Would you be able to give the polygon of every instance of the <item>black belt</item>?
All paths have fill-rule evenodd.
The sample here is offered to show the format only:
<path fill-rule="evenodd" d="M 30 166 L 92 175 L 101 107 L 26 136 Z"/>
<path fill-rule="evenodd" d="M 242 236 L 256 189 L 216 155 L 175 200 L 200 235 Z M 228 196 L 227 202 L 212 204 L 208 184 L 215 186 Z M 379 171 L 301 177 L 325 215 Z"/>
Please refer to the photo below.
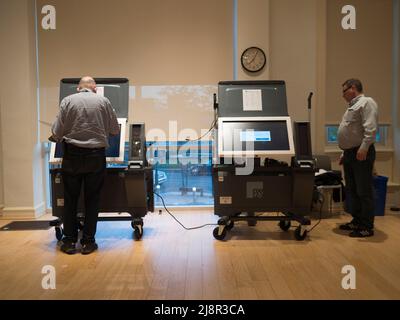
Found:
<path fill-rule="evenodd" d="M 67 144 L 69 143 L 64 142 L 64 152 L 66 152 L 67 154 L 68 151 L 74 153 L 90 154 L 103 153 L 105 152 L 105 148 L 104 147 L 98 148 L 85 148 L 76 146 L 72 144 Z"/>

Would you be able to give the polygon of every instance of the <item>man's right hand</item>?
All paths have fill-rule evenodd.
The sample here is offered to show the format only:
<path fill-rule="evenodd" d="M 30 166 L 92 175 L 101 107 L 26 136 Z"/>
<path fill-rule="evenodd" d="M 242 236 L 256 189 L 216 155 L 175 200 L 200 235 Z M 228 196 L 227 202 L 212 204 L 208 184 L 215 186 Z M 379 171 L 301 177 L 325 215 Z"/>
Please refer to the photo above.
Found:
<path fill-rule="evenodd" d="M 343 165 L 343 154 L 342 154 L 339 159 L 339 165 Z"/>

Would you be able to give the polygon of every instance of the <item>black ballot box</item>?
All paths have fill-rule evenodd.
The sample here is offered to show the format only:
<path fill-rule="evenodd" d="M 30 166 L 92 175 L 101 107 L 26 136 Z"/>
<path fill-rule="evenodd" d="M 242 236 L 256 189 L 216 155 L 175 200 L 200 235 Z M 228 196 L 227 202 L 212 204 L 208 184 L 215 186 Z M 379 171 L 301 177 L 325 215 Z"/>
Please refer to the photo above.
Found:
<path fill-rule="evenodd" d="M 284 231 L 288 231 L 291 227 L 291 222 L 294 221 L 299 224 L 294 233 L 295 238 L 300 241 L 306 238 L 311 222 L 309 218 L 313 199 L 314 185 L 314 168 L 271 167 L 255 167 L 250 174 L 242 175 L 237 172 L 238 167 L 234 165 L 214 165 L 213 172 L 214 214 L 219 216 L 218 225 L 213 231 L 214 237 L 218 240 L 223 240 L 226 236 L 228 231 L 234 227 L 236 221 L 246 221 L 249 226 L 255 226 L 258 221 L 279 221 L 279 227 Z"/>
<path fill-rule="evenodd" d="M 295 168 L 287 167 L 277 168 L 255 167 L 251 174 L 247 175 L 243 175 L 237 174 L 237 167 L 230 165 L 216 165 L 213 169 L 213 185 L 215 214 L 221 216 L 229 216 L 236 215 L 241 212 L 261 212 L 265 211 L 276 212 L 290 212 L 302 216 L 306 216 L 310 214 L 313 194 L 314 178 L 314 170 L 310 168 Z"/>

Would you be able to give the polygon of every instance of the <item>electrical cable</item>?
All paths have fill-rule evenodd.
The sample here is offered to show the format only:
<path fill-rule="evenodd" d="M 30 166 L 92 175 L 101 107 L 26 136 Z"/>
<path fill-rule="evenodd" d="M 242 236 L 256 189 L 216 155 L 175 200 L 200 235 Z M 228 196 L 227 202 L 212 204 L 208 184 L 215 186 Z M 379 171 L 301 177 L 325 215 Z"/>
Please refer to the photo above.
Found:
<path fill-rule="evenodd" d="M 216 119 L 212 122 L 211 126 L 207 132 L 200 137 L 196 139 L 194 139 L 192 140 L 187 138 L 186 141 L 188 142 L 192 142 L 200 140 L 204 137 L 215 128 L 217 123 L 217 119 Z"/>
<path fill-rule="evenodd" d="M 161 199 L 162 203 L 164 208 L 171 217 L 180 225 L 186 230 L 193 230 L 202 228 L 208 226 L 218 226 L 218 224 L 216 223 L 210 223 L 198 226 L 192 227 L 187 227 L 180 222 L 168 209 L 165 204 L 165 202 L 162 196 L 155 192 L 152 192 L 156 195 Z M 321 205 L 319 213 L 319 218 L 318 222 L 307 232 L 309 233 L 315 228 L 319 225 L 322 219 L 322 210 L 325 199 L 324 197 L 321 193 L 319 194 L 322 199 L 322 201 L 320 201 Z"/>
<path fill-rule="evenodd" d="M 186 230 L 193 230 L 202 228 L 208 226 L 217 226 L 219 225 L 215 223 L 211 224 L 212 223 L 201 225 L 202 226 L 191 227 L 187 227 L 182 224 L 167 208 L 164 201 L 163 197 L 158 194 L 159 193 L 153 192 L 156 195 L 161 199 L 163 206 L 169 215 L 179 224 Z"/>
<path fill-rule="evenodd" d="M 308 231 L 309 234 L 313 229 L 319 225 L 322 219 L 322 210 L 325 200 L 325 198 L 323 194 L 319 191 L 319 197 L 323 199 L 321 201 L 319 198 L 319 201 L 321 204 L 319 212 L 319 219 L 317 223 L 309 230 Z"/>

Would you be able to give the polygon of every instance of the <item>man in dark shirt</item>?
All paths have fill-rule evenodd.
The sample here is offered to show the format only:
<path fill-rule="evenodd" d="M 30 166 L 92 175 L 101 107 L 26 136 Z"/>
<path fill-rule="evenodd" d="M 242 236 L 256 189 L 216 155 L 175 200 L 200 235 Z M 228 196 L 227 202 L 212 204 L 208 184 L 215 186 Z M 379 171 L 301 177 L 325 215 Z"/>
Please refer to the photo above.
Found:
<path fill-rule="evenodd" d="M 92 77 L 83 77 L 80 81 L 78 88 L 78 93 L 68 96 L 61 101 L 59 113 L 55 122 L 52 127 L 52 135 L 51 140 L 63 143 L 64 151 L 62 166 L 62 175 L 64 186 L 64 215 L 63 219 L 64 233 L 61 250 L 68 254 L 74 254 L 76 250 L 76 244 L 78 236 L 77 208 L 82 184 L 84 192 L 85 218 L 81 242 L 82 246 L 82 254 L 89 254 L 98 248 L 95 239 L 99 207 L 100 195 L 104 179 L 106 167 L 105 149 L 108 145 L 108 136 L 119 134 L 119 127 L 115 112 L 108 99 L 96 93 L 96 83 Z"/>

